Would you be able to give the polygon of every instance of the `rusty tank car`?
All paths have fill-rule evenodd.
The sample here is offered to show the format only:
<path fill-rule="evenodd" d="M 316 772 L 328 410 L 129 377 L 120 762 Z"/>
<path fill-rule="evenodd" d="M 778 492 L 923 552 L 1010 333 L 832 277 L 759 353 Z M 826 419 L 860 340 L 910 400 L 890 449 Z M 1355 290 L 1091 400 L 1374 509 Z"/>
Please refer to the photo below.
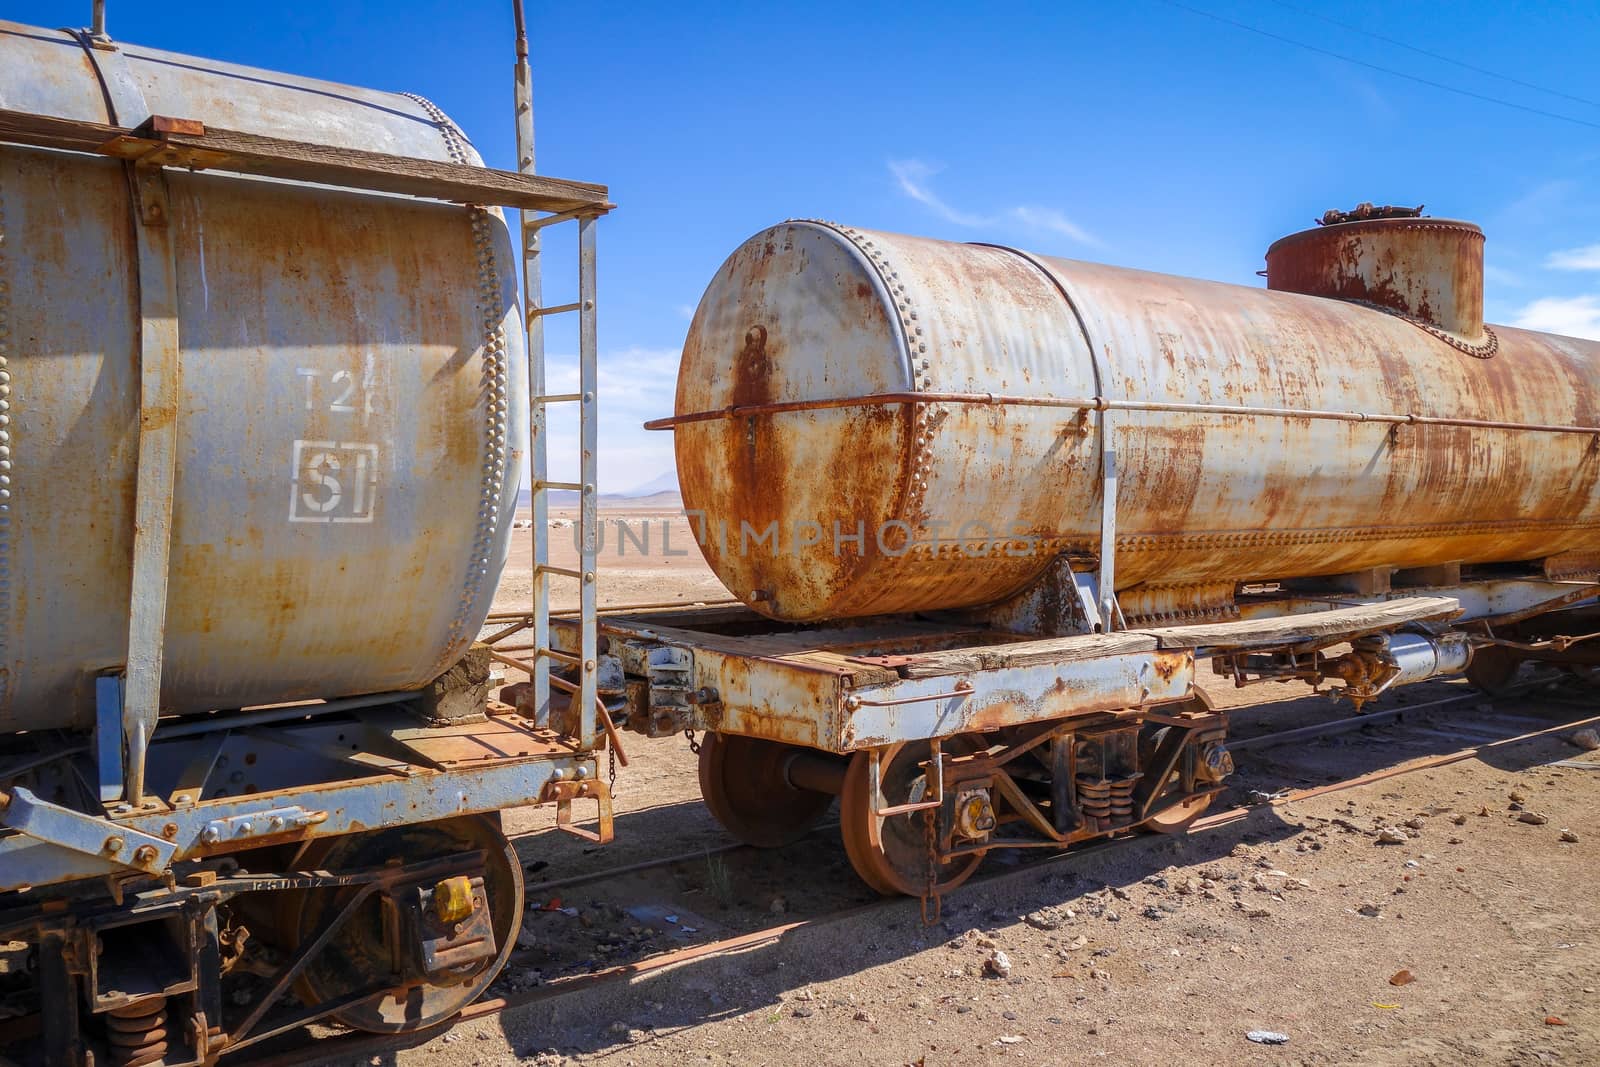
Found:
<path fill-rule="evenodd" d="M 1116 590 L 1129 617 L 1227 611 L 1236 584 L 1353 572 L 1494 563 L 1600 551 L 1600 472 L 1583 427 L 1600 413 L 1599 344 L 1482 323 L 1482 231 L 1466 223 L 1403 217 L 1338 223 L 1286 238 L 1268 252 L 1266 290 L 813 223 L 790 223 L 753 237 L 726 262 L 706 292 L 687 336 L 678 386 L 677 456 L 685 504 L 729 535 L 704 538 L 709 563 L 727 586 L 764 614 L 791 622 L 961 608 L 999 601 L 1030 585 L 1057 555 L 1094 556 L 1101 537 L 1102 452 L 1116 452 Z M 778 531 L 781 551 L 740 551 L 743 528 Z M 822 527 L 829 552 L 791 550 L 809 522 Z M 862 551 L 831 552 L 834 534 L 865 529 Z M 986 537 L 1003 543 L 992 553 L 960 550 Z"/>
<path fill-rule="evenodd" d="M 525 36 L 519 40 L 519 173 L 488 170 L 463 132 L 430 101 L 124 45 L 97 27 L 60 32 L 0 21 L 0 939 L 33 945 L 42 1055 L 49 1064 L 204 1063 L 320 1017 L 379 1032 L 419 1029 L 449 1016 L 490 984 L 515 943 L 522 907 L 522 866 L 499 826 L 502 809 L 553 802 L 570 828 L 573 800 L 596 801 L 609 839 L 609 795 L 597 776 L 594 717 L 563 733 L 488 699 L 491 655 L 477 640 L 505 562 L 542 348 L 525 349 L 516 264 L 543 224 L 575 219 L 580 231 L 585 366 L 592 380 L 594 224 L 609 208 L 604 187 L 534 175 Z M 228 986 L 249 970 L 267 981 L 241 1008 Z M 514 241 L 500 208 L 520 208 L 525 232 Z"/>
<path fill-rule="evenodd" d="M 708 286 L 685 342 L 674 415 L 648 425 L 674 431 L 681 487 L 706 560 L 743 605 L 612 614 L 602 621 L 630 728 L 652 734 L 701 729 L 700 778 L 707 804 L 729 830 L 750 844 L 778 845 L 809 829 L 837 794 L 845 847 L 862 878 L 881 892 L 933 895 L 961 883 L 993 849 L 1052 847 L 1137 828 L 1181 830 L 1203 811 L 1231 771 L 1225 719 L 1193 684 L 1202 664 L 1242 685 L 1287 677 L 1326 687 L 1360 704 L 1395 686 L 1464 671 L 1485 688 L 1502 687 L 1524 658 L 1595 663 L 1593 601 L 1600 572 L 1600 344 L 1483 323 L 1482 230 L 1408 209 L 1362 207 L 1271 246 L 1265 290 L 799 220 L 764 230 L 735 251 Z"/>

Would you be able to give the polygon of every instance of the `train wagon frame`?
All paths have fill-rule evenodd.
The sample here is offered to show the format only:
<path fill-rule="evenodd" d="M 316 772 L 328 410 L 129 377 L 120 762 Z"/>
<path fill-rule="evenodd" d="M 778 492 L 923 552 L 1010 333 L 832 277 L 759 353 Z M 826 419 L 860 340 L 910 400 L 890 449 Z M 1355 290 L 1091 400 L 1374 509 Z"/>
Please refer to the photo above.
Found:
<path fill-rule="evenodd" d="M 27 1054 L 55 1067 L 203 1064 L 322 1018 L 377 1032 L 412 1031 L 445 1020 L 488 988 L 516 944 L 523 909 L 523 865 L 501 827 L 502 810 L 550 804 L 560 827 L 601 843 L 612 838 L 610 794 L 597 758 L 600 719 L 591 714 L 553 728 L 489 697 L 494 655 L 474 639 L 493 596 L 525 454 L 544 490 L 543 395 L 543 317 L 569 311 L 578 321 L 584 484 L 594 486 L 597 221 L 613 208 L 604 186 L 534 174 L 531 86 L 519 3 L 516 70 L 519 171 L 484 168 L 462 133 L 430 102 L 133 48 L 108 36 L 99 3 L 94 27 L 56 32 L 0 22 L 0 53 L 36 75 L 0 115 L 0 341 L 8 338 L 7 302 L 21 284 L 125 235 L 134 282 L 130 347 L 66 331 L 90 361 L 132 366 L 130 434 L 136 445 L 128 560 L 92 539 L 123 536 L 120 522 L 81 523 L 47 555 L 56 598 L 23 633 L 17 558 L 0 561 L 0 942 L 25 942 L 29 964 L 0 982 L 11 1037 L 34 1038 Z M 41 377 L 15 374 L 54 350 L 35 337 L 29 347 L 0 345 L 0 553 L 16 551 L 18 515 L 35 541 L 51 494 L 13 494 L 12 435 L 35 467 L 86 465 L 87 447 L 47 449 Z M 234 461 L 226 443 L 179 458 L 182 433 L 244 394 L 270 354 L 295 372 L 259 390 L 283 411 L 259 435 L 307 425 L 286 463 L 274 441 Z M 379 445 L 339 440 L 338 426 L 385 418 L 396 436 L 446 420 L 406 409 L 427 387 L 380 357 L 445 351 L 430 377 L 455 404 L 449 441 L 390 450 L 423 475 L 395 465 L 380 505 Z M 377 258 L 399 302 L 375 318 L 322 299 L 364 265 L 341 261 L 334 281 L 318 272 L 354 248 Z M 577 301 L 548 308 L 537 283 L 541 232 L 562 222 L 577 228 Z M 269 251 L 253 287 L 222 289 L 221 280 L 260 265 L 201 209 L 217 195 L 266 206 L 257 233 Z M 71 185 L 50 209 L 71 234 L 41 250 L 17 239 L 37 230 L 38 175 L 105 184 L 108 202 L 92 205 Z M 261 599 L 195 603 L 196 572 L 272 573 Z M 436 294 L 404 290 L 405 278 L 443 276 L 449 324 L 408 337 L 399 317 Z M 395 558 L 386 618 L 350 597 L 348 571 Z M 88 401 L 111 437 L 131 384 L 105 369 Z M 257 118 L 266 129 L 298 101 L 308 114 L 290 118 L 327 139 L 267 136 L 213 117 Z M 361 375 L 316 363 L 342 339 L 368 354 Z M 223 532 L 199 542 L 181 521 L 212 514 Z M 213 479 L 203 501 L 184 483 L 183 462 Z M 520 249 L 506 235 L 500 207 L 521 211 Z M 83 321 L 118 323 L 118 311 L 89 304 Z M 434 502 L 427 493 L 474 500 L 475 513 Z M 62 644 L 40 653 L 42 633 L 61 621 Z M 83 663 L 108 630 L 118 651 Z M 99 614 L 69 617 L 84 588 Z M 525 266 L 527 300 L 519 302 L 512 255 Z M 85 581 L 91 564 L 132 580 Z M 46 675 L 72 697 L 41 699 Z M 231 330 L 223 344 L 204 329 L 219 319 Z M 386 674 L 405 680 L 380 691 L 367 679 Z M 176 115 L 150 112 L 159 101 L 187 107 Z M 262 542 L 290 546 L 263 563 Z M 200 361 L 218 347 L 238 361 Z M 363 389 L 380 380 L 383 409 Z"/>
<path fill-rule="evenodd" d="M 756 846 L 782 845 L 809 831 L 838 796 L 843 840 L 857 873 L 879 891 L 933 897 L 962 883 L 990 850 L 1058 847 L 1136 829 L 1180 831 L 1203 812 L 1231 774 L 1226 712 L 1214 709 L 1194 681 L 1204 666 L 1241 684 L 1295 678 L 1361 704 L 1396 686 L 1471 669 L 1481 685 L 1502 687 L 1521 658 L 1541 658 L 1581 665 L 1594 658 L 1594 580 L 1486 571 L 1447 585 L 1398 587 L 1371 595 L 1258 590 L 1240 596 L 1240 619 L 1039 637 L 961 617 L 909 616 L 851 620 L 831 625 L 778 623 L 742 606 L 620 611 L 601 617 L 607 685 L 601 695 L 621 724 L 649 736 L 704 733 L 698 744 L 701 788 L 709 808 L 733 835 Z M 1083 624 L 1099 602 L 1090 574 L 1075 610 Z M 557 647 L 576 631 L 556 619 Z"/>

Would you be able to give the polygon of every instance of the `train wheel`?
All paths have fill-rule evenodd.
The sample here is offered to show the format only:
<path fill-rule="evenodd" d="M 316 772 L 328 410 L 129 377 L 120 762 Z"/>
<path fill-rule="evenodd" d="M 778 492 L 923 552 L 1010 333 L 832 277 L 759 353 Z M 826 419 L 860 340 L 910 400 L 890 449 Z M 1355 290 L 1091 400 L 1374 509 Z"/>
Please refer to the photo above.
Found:
<path fill-rule="evenodd" d="M 703 799 L 716 820 L 738 840 L 757 847 L 774 848 L 794 842 L 814 827 L 834 799 L 827 793 L 795 787 L 789 783 L 785 765 L 794 749 L 781 743 L 738 735 L 707 733 L 700 743 L 698 772 Z"/>
<path fill-rule="evenodd" d="M 1473 653 L 1465 674 L 1470 682 L 1489 695 L 1497 695 L 1507 690 L 1524 660 L 1514 652 L 1502 646 L 1491 645 L 1477 648 Z"/>
<path fill-rule="evenodd" d="M 1174 804 L 1166 796 L 1158 796 L 1157 801 L 1167 805 L 1142 823 L 1140 827 L 1157 833 L 1172 834 L 1182 833 L 1210 807 L 1214 793 L 1199 797 L 1190 797 Z M 1151 727 L 1147 725 L 1141 733 L 1139 745 L 1141 766 L 1148 766 L 1173 726 Z M 1164 793 L 1175 793 L 1182 791 L 1182 774 L 1174 770 L 1162 788 Z"/>
<path fill-rule="evenodd" d="M 1154 815 L 1141 824 L 1143 828 L 1159 833 L 1170 834 L 1182 833 L 1210 807 L 1214 795 L 1208 794 L 1204 796 L 1192 798 L 1168 807 Z"/>
<path fill-rule="evenodd" d="M 872 888 L 885 895 L 922 896 L 929 888 L 929 846 L 926 834 L 926 812 L 920 811 L 886 817 L 874 816 L 869 787 L 869 754 L 865 751 L 854 754 L 847 770 L 840 799 L 841 833 L 847 854 L 858 875 Z M 926 740 L 890 746 L 881 756 L 880 771 L 883 806 L 897 806 L 922 800 L 927 790 L 922 764 L 929 759 L 931 748 Z M 948 892 L 965 882 L 979 866 L 983 854 L 974 852 L 939 866 L 934 884 L 938 892 Z M 954 797 L 947 794 L 942 814 L 947 823 L 953 815 Z M 952 740 L 945 743 L 946 752 L 965 751 L 961 744 Z"/>
<path fill-rule="evenodd" d="M 330 1017 L 358 1030 L 388 1033 L 420 1030 L 445 1020 L 481 995 L 503 967 L 520 932 L 523 908 L 523 868 L 495 819 L 474 816 L 335 837 L 306 854 L 304 868 L 336 872 L 380 867 L 393 860 L 408 863 L 481 849 L 484 854 L 484 889 L 497 955 L 441 977 L 408 980 L 374 997 L 335 1011 Z M 307 965 L 294 989 L 307 1006 L 328 1004 L 356 991 L 388 981 L 394 975 L 393 949 L 387 942 L 381 892 L 372 896 Z M 350 891 L 315 890 L 286 894 L 279 915 L 279 934 L 290 947 L 309 940 L 327 915 L 343 907 Z"/>

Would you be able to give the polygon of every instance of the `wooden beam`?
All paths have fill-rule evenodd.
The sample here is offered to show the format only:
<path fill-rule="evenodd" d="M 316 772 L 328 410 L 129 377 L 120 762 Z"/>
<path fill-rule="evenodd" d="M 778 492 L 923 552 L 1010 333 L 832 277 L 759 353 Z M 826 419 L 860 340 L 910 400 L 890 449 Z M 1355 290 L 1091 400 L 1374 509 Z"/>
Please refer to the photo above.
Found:
<path fill-rule="evenodd" d="M 1072 662 L 1165 650 L 1200 648 L 1275 648 L 1311 641 L 1338 640 L 1393 628 L 1408 622 L 1448 618 L 1460 612 L 1459 601 L 1448 597 L 1414 597 L 1361 606 L 1277 617 L 1160 628 L 1138 628 L 1107 634 L 1079 635 L 912 655 L 898 671 L 904 678 L 925 678 L 992 670 Z"/>
<path fill-rule="evenodd" d="M 1155 638 L 1163 649 L 1208 647 L 1217 648 L 1277 647 L 1317 640 L 1342 639 L 1390 629 L 1411 622 L 1449 618 L 1461 612 L 1459 601 L 1450 597 L 1411 597 L 1360 606 L 1277 617 L 1161 628 L 1140 628 L 1135 632 Z"/>
<path fill-rule="evenodd" d="M 553 212 L 604 213 L 612 208 L 605 186 L 533 175 L 314 144 L 204 126 L 192 120 L 155 117 L 136 130 L 103 124 L 0 109 L 0 141 L 107 155 L 161 166 L 194 170 L 213 169 L 342 187 L 402 194 L 459 203 Z"/>

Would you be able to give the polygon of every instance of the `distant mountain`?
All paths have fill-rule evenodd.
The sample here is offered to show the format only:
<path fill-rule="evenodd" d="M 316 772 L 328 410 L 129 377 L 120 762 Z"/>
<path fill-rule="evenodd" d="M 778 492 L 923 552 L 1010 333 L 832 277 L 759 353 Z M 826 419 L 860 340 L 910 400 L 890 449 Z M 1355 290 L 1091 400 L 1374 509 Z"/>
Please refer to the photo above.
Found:
<path fill-rule="evenodd" d="M 648 481 L 630 490 L 617 495 L 628 498 L 652 496 L 659 493 L 677 493 L 679 489 L 676 470 L 668 470 Z"/>
<path fill-rule="evenodd" d="M 601 506 L 669 505 L 682 503 L 675 470 L 669 470 L 628 491 L 619 493 L 601 493 L 598 500 Z M 551 490 L 548 495 L 548 504 L 554 507 L 570 507 L 579 503 L 579 493 L 568 490 Z M 531 491 L 523 490 L 518 493 L 518 507 L 531 507 Z"/>

